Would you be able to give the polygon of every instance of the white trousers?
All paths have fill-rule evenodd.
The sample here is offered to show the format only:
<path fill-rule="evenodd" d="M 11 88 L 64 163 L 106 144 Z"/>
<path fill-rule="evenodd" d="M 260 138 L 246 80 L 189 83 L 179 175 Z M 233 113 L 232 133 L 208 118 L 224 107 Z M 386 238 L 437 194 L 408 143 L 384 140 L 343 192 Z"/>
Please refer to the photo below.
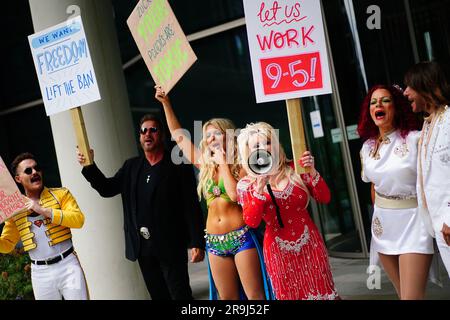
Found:
<path fill-rule="evenodd" d="M 443 237 L 443 233 L 440 231 L 435 230 L 436 241 L 439 251 L 441 257 L 448 274 L 449 278 L 450 276 L 450 247 L 445 241 Z"/>
<path fill-rule="evenodd" d="M 48 265 L 31 265 L 31 276 L 34 295 L 36 300 L 61 300 L 63 296 L 65 300 L 88 300 L 89 298 L 85 277 L 77 256 L 73 253 L 62 260 L 54 264 Z"/>

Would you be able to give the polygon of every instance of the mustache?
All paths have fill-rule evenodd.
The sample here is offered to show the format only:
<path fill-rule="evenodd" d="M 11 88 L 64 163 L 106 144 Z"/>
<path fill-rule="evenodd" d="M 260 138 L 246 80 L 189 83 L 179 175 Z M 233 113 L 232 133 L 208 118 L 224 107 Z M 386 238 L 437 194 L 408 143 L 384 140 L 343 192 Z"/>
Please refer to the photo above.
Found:
<path fill-rule="evenodd" d="M 42 179 L 42 177 L 38 174 L 33 175 L 30 179 L 30 180 L 33 184 L 33 182 L 41 181 Z"/>

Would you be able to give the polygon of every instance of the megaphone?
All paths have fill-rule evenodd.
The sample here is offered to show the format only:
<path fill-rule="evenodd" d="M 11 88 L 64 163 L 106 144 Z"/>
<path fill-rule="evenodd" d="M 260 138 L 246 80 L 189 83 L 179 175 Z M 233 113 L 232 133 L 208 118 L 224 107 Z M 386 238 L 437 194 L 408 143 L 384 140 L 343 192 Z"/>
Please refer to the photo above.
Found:
<path fill-rule="evenodd" d="M 263 149 L 257 149 L 251 153 L 248 159 L 248 165 L 251 171 L 256 174 L 259 175 L 263 175 L 268 173 L 272 169 L 273 163 L 273 159 L 271 153 Z"/>

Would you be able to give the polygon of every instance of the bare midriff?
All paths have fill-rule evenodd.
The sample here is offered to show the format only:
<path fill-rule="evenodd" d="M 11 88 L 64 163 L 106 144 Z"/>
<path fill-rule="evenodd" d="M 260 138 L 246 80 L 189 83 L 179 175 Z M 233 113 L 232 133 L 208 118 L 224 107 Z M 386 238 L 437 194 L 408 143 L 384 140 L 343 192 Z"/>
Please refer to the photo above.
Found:
<path fill-rule="evenodd" d="M 240 205 L 234 202 L 227 201 L 217 196 L 210 204 L 208 211 L 208 216 L 206 224 L 207 233 L 212 234 L 224 234 L 242 227 L 245 225 L 243 218 L 242 210 Z"/>

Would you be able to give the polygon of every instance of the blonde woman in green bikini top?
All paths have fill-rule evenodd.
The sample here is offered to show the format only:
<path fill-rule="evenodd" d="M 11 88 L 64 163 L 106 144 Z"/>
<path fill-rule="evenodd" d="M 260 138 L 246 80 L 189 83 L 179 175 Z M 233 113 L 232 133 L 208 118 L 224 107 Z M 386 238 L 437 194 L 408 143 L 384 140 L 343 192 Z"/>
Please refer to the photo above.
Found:
<path fill-rule="evenodd" d="M 236 300 L 240 299 L 239 284 L 240 282 L 247 298 L 265 300 L 261 266 L 254 239 L 244 221 L 241 207 L 237 202 L 237 195 L 236 186 L 239 179 L 245 175 L 245 171 L 239 166 L 236 138 L 234 134 L 235 127 L 229 119 L 212 119 L 203 124 L 203 135 L 199 148 L 195 147 L 189 138 L 184 134 L 180 124 L 173 110 L 169 99 L 160 86 L 155 86 L 156 91 L 155 98 L 162 103 L 171 134 L 186 158 L 200 170 L 199 176 L 198 193 L 206 199 L 208 210 L 208 215 L 206 223 L 206 236 L 208 261 L 212 276 L 213 283 L 221 300 Z M 232 130 L 233 134 L 226 135 L 227 130 Z"/>

